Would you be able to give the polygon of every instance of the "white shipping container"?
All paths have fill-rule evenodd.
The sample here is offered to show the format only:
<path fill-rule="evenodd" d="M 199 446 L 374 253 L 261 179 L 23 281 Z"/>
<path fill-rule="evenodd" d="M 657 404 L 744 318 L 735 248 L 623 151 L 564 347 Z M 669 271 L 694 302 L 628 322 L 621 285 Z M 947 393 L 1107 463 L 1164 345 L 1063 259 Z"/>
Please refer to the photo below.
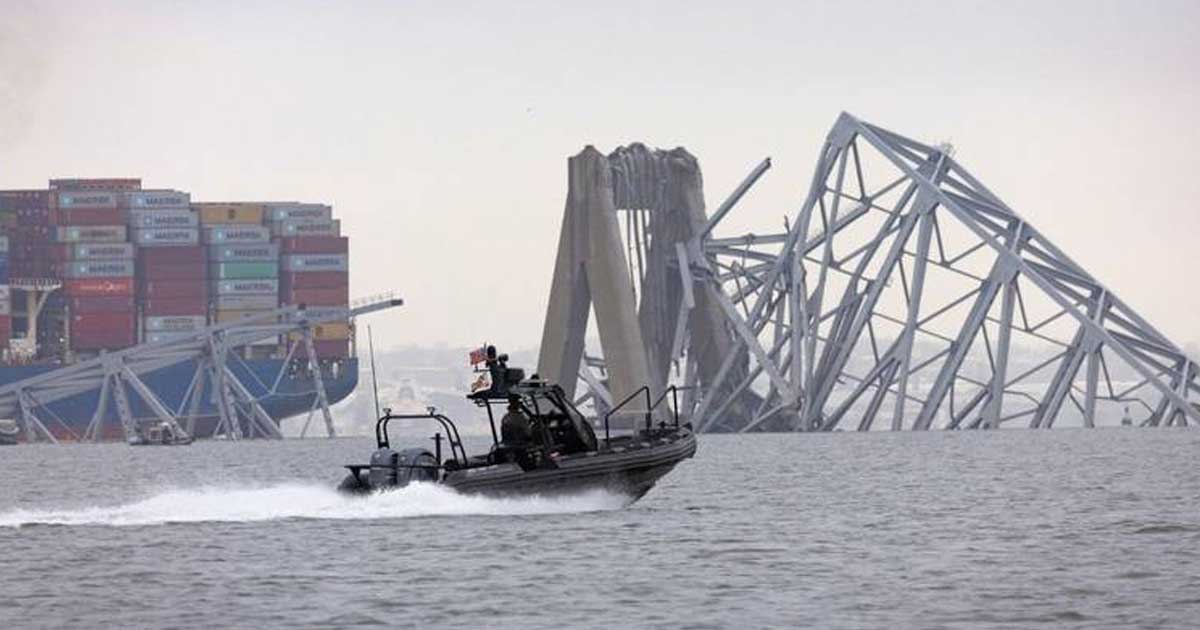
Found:
<path fill-rule="evenodd" d="M 128 224 L 135 229 L 187 228 L 196 228 L 199 224 L 197 214 L 187 209 L 167 209 L 163 210 L 131 210 Z"/>
<path fill-rule="evenodd" d="M 289 272 L 324 271 L 348 271 L 348 256 L 344 254 L 296 254 L 281 256 L 282 270 Z"/>
<path fill-rule="evenodd" d="M 56 241 L 62 243 L 93 242 L 125 242 L 127 238 L 127 231 L 124 225 L 111 225 L 109 226 L 61 226 L 56 228 Z"/>
<path fill-rule="evenodd" d="M 195 245 L 199 242 L 199 230 L 195 228 L 170 228 L 166 229 L 145 229 L 133 231 L 133 240 L 140 247 L 182 246 Z"/>
<path fill-rule="evenodd" d="M 9 252 L 9 240 L 7 236 L 0 235 L 0 253 L 5 253 Z"/>
<path fill-rule="evenodd" d="M 330 205 L 310 203 L 273 203 L 266 205 L 267 214 L 266 221 L 298 220 L 321 221 L 328 221 L 332 219 L 332 209 Z"/>
<path fill-rule="evenodd" d="M 205 327 L 207 320 L 206 315 L 195 315 L 193 316 L 159 316 L 145 317 L 143 321 L 143 330 L 150 332 L 189 332 L 199 330 Z"/>
<path fill-rule="evenodd" d="M 124 199 L 126 206 L 132 209 L 169 208 L 180 208 L 187 209 L 190 204 L 190 194 L 185 192 L 170 190 L 144 190 L 140 191 L 124 193 Z"/>
<path fill-rule="evenodd" d="M 11 315 L 11 293 L 9 285 L 0 285 L 0 316 Z"/>

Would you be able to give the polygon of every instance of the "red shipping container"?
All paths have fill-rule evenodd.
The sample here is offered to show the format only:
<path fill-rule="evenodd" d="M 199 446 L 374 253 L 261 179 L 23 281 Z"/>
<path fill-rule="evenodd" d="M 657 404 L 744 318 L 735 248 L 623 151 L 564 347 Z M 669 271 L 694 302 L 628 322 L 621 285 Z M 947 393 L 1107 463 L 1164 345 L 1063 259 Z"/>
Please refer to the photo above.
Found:
<path fill-rule="evenodd" d="M 121 312 L 128 313 L 134 311 L 134 300 L 132 296 L 73 296 L 68 299 L 68 305 L 72 314 L 103 312 Z"/>
<path fill-rule="evenodd" d="M 76 226 L 113 225 L 126 223 L 122 210 L 118 208 L 104 208 L 102 209 L 73 209 L 69 210 L 63 209 L 51 210 L 49 214 L 49 223 L 61 226 Z"/>
<path fill-rule="evenodd" d="M 206 282 L 198 281 L 156 280 L 150 280 L 142 283 L 141 292 L 142 297 L 149 299 L 200 298 L 207 302 L 208 294 L 208 286 Z"/>
<path fill-rule="evenodd" d="M 347 358 L 349 355 L 349 342 L 346 340 L 332 340 L 320 341 L 314 340 L 313 345 L 318 359 L 334 359 Z M 295 342 L 296 348 L 293 356 L 297 358 L 303 358 L 307 357 L 307 345 L 302 341 Z"/>
<path fill-rule="evenodd" d="M 144 247 L 138 250 L 138 262 L 144 265 L 180 265 L 188 263 L 197 264 L 203 264 L 208 262 L 208 250 L 202 245 L 186 245 L 179 247 Z"/>
<path fill-rule="evenodd" d="M 145 298 L 141 301 L 143 310 L 143 315 L 148 317 L 155 316 L 207 315 L 208 305 L 206 296 L 200 295 L 191 297 L 157 298 L 159 297 Z"/>
<path fill-rule="evenodd" d="M 0 315 L 0 339 L 7 347 L 7 342 L 12 336 L 12 320 L 11 315 Z"/>
<path fill-rule="evenodd" d="M 348 254 L 348 238 L 344 236 L 300 236 L 298 237 L 288 237 L 280 239 L 281 247 L 279 251 L 283 254 Z"/>
<path fill-rule="evenodd" d="M 293 288 L 280 292 L 280 303 L 291 304 L 317 305 L 336 306 L 349 304 L 348 287 L 344 286 L 339 288 L 323 289 L 301 289 Z"/>
<path fill-rule="evenodd" d="M 89 350 L 114 349 L 130 346 L 135 343 L 135 317 L 133 313 L 100 313 L 72 314 L 70 326 L 70 339 L 71 347 L 76 350 Z"/>
<path fill-rule="evenodd" d="M 133 277 L 114 277 L 112 278 L 90 278 L 68 279 L 63 281 L 64 293 L 69 296 L 106 296 L 133 295 Z"/>
<path fill-rule="evenodd" d="M 281 291 L 293 289 L 330 289 L 348 287 L 348 273 L 340 271 L 312 271 L 308 272 L 285 272 L 280 274 L 280 283 Z"/>
<path fill-rule="evenodd" d="M 203 284 L 207 276 L 207 267 L 202 263 L 179 263 L 175 264 L 145 264 L 139 265 L 137 272 L 140 277 L 147 281 L 156 280 L 189 281 Z"/>

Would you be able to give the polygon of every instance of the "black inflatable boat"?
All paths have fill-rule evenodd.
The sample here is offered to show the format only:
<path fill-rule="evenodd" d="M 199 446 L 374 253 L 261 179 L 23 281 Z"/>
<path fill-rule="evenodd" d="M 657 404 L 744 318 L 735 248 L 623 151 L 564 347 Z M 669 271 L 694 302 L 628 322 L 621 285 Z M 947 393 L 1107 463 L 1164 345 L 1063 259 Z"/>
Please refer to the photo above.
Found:
<path fill-rule="evenodd" d="M 442 414 L 394 415 L 387 409 L 376 425 L 377 446 L 368 463 L 346 465 L 349 473 L 338 489 L 348 493 L 365 493 L 401 487 L 416 482 L 439 483 L 463 493 L 497 496 L 566 494 L 593 489 L 603 489 L 640 498 L 680 462 L 694 455 L 697 441 L 690 425 L 679 423 L 676 387 L 669 388 L 653 401 L 648 386 L 639 389 L 604 415 L 604 436 L 600 438 L 558 385 L 524 377 L 521 370 L 504 366 L 504 356 L 496 357 L 489 347 L 490 388 L 469 396 L 480 406 L 486 408 L 492 435 L 492 448 L 485 454 L 468 457 L 454 422 Z M 392 421 L 419 419 L 437 422 L 442 430 L 433 436 L 434 452 L 421 448 L 392 449 L 387 429 Z M 622 409 L 633 403 L 645 404 L 635 412 L 638 422 L 627 423 L 625 435 L 611 436 L 610 418 L 630 418 Z M 498 430 L 492 405 L 506 408 Z M 443 442 L 450 453 L 443 459 Z"/>

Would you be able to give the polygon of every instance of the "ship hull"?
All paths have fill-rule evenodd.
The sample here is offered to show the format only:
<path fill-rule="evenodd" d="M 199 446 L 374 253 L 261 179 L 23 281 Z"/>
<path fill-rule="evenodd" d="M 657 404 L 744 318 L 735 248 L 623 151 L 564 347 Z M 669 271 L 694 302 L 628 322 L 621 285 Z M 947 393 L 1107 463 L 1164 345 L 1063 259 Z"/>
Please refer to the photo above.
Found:
<path fill-rule="evenodd" d="M 315 381 L 304 361 L 285 362 L 281 359 L 230 360 L 229 367 L 276 423 L 312 410 L 317 397 Z M 191 360 L 139 375 L 141 379 L 169 409 L 177 415 L 185 426 L 190 424 L 195 437 L 204 438 L 214 437 L 219 423 L 219 415 L 210 385 L 204 387 L 194 419 L 189 419 L 190 398 L 185 405 L 197 368 L 197 361 Z M 49 431 L 59 440 L 81 440 L 99 407 L 100 392 L 98 388 L 40 406 L 37 415 Z M 353 392 L 358 382 L 358 363 L 356 357 L 322 363 L 322 375 L 329 405 L 335 404 Z M 28 365 L 0 367 L 0 385 L 51 372 L 60 366 Z M 125 440 L 114 403 L 110 401 L 106 408 L 99 436 L 102 440 Z M 128 394 L 132 414 L 136 420 L 153 421 L 157 416 L 131 389 Z M 15 418 L 20 411 L 11 408 L 0 410 L 0 414 Z"/>

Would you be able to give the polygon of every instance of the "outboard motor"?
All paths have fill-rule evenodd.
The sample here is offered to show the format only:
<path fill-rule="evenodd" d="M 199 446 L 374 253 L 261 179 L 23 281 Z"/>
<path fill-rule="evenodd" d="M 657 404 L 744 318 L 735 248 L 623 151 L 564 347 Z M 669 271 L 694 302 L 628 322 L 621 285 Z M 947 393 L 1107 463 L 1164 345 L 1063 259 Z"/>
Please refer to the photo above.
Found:
<path fill-rule="evenodd" d="M 371 489 L 391 488 L 397 486 L 397 466 L 399 454 L 387 447 L 382 447 L 372 453 L 370 460 L 371 467 L 368 471 L 368 484 Z"/>
<path fill-rule="evenodd" d="M 350 473 L 339 486 L 340 491 L 356 494 L 362 494 L 377 490 L 399 488 L 415 482 L 437 482 L 439 478 L 439 465 L 435 456 L 427 450 L 419 448 L 404 449 L 398 452 L 384 446 L 373 452 L 370 461 L 370 467 L 366 472 Z"/>

